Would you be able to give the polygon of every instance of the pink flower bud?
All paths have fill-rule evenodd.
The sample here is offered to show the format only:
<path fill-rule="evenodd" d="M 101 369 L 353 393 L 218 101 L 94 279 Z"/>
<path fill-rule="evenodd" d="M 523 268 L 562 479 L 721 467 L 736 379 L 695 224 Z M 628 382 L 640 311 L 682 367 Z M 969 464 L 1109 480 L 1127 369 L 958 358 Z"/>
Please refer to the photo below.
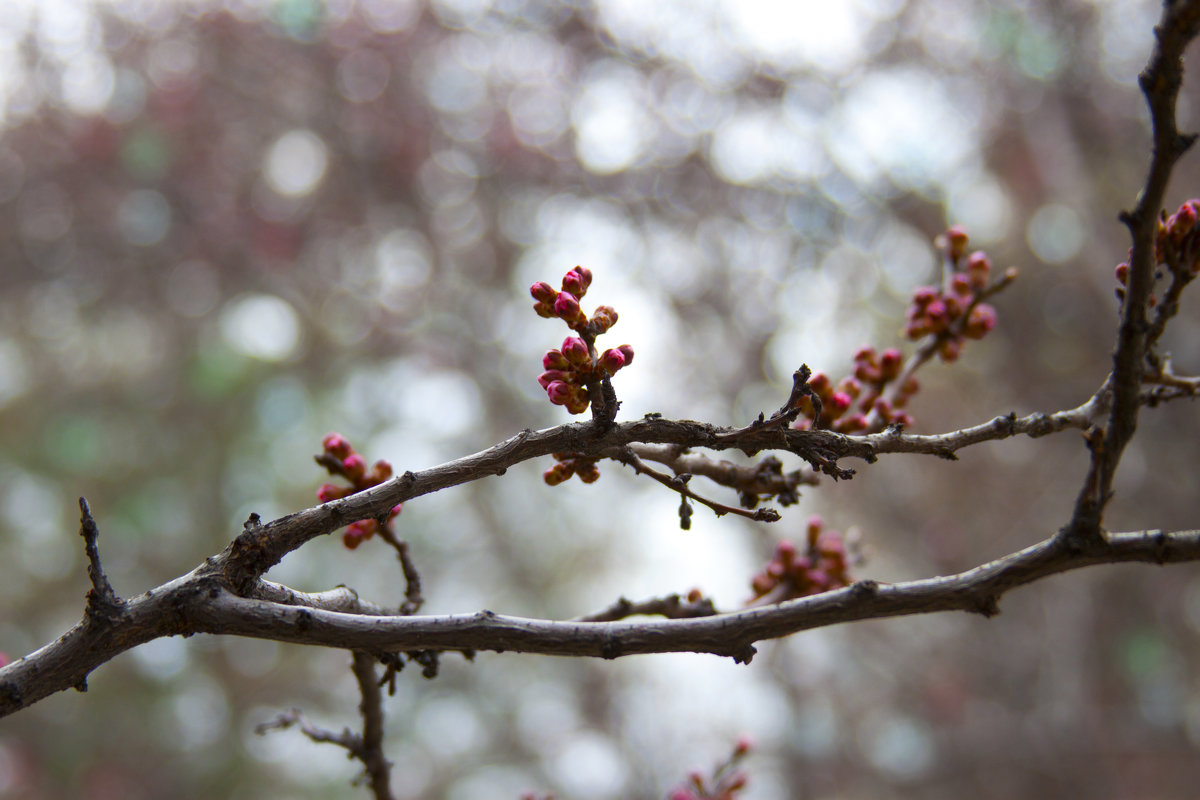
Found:
<path fill-rule="evenodd" d="M 581 386 L 575 386 L 573 390 L 572 394 L 565 404 L 566 410 L 572 414 L 580 414 L 585 412 L 589 405 L 589 400 L 586 388 Z"/>
<path fill-rule="evenodd" d="M 832 391 L 832 385 L 829 376 L 823 372 L 816 372 L 808 379 L 808 385 L 824 401 Z"/>
<path fill-rule="evenodd" d="M 934 287 L 928 286 L 922 286 L 914 290 L 911 299 L 912 304 L 919 309 L 922 309 L 937 298 L 939 293 Z"/>
<path fill-rule="evenodd" d="M 326 503 L 335 500 L 340 499 L 345 496 L 344 489 L 336 485 L 329 483 L 325 483 L 318 489 L 317 496 L 318 500 L 322 503 Z"/>
<path fill-rule="evenodd" d="M 757 597 L 761 597 L 771 591 L 778 583 L 778 581 L 765 573 L 756 574 L 752 579 L 751 584 L 752 589 Z"/>
<path fill-rule="evenodd" d="M 1197 213 L 1191 202 L 1185 202 L 1168 221 L 1167 225 L 1172 235 L 1172 239 L 1179 241 L 1194 227 L 1197 221 Z"/>
<path fill-rule="evenodd" d="M 546 352 L 543 357 L 543 367 L 547 370 L 563 370 L 569 368 L 569 363 L 560 351 L 552 349 Z"/>
<path fill-rule="evenodd" d="M 607 374 L 613 375 L 626 364 L 624 355 L 620 350 L 614 349 L 607 349 L 601 355 L 599 361 L 600 366 Z"/>
<path fill-rule="evenodd" d="M 356 483 L 362 480 L 365 474 L 366 464 L 361 455 L 355 453 L 346 457 L 342 462 L 342 466 L 346 476 Z"/>
<path fill-rule="evenodd" d="M 556 380 L 549 383 L 546 387 L 546 391 L 549 398 L 550 402 L 556 405 L 565 405 L 570 400 L 572 395 L 571 386 L 564 381 Z"/>
<path fill-rule="evenodd" d="M 381 459 L 376 461 L 373 467 L 371 475 L 372 479 L 376 484 L 381 483 L 391 478 L 393 474 L 393 468 L 390 462 Z"/>
<path fill-rule="evenodd" d="M 957 261 L 964 256 L 969 241 L 969 237 L 964 227 L 955 225 L 949 228 L 939 237 L 936 243 L 945 250 L 951 260 Z"/>
<path fill-rule="evenodd" d="M 322 441 L 323 448 L 326 453 L 340 459 L 345 458 L 352 450 L 347 440 L 338 433 L 330 433 L 325 436 Z"/>
<path fill-rule="evenodd" d="M 873 383 L 878 382 L 881 378 L 881 373 L 878 367 L 866 361 L 856 361 L 853 374 L 856 380 L 866 383 Z"/>
<path fill-rule="evenodd" d="M 874 364 L 876 361 L 876 352 L 874 348 L 869 346 L 862 347 L 854 354 L 853 359 L 856 362 L 861 362 L 869 364 Z"/>
<path fill-rule="evenodd" d="M 548 370 L 540 375 L 538 379 L 539 384 L 544 390 L 548 390 L 550 384 L 555 381 L 570 383 L 570 377 L 569 373 L 563 370 Z"/>
<path fill-rule="evenodd" d="M 349 524 L 343 534 L 343 543 L 349 549 L 355 549 L 364 541 L 372 537 L 377 529 L 377 523 L 373 520 L 363 520 Z"/>
<path fill-rule="evenodd" d="M 864 430 L 868 427 L 868 422 L 864 414 L 860 413 L 855 413 L 843 417 L 839 419 L 835 429 L 842 433 L 851 433 Z"/>
<path fill-rule="evenodd" d="M 748 735 L 743 734 L 738 738 L 735 746 L 734 755 L 738 757 L 746 755 L 749 751 L 753 749 L 755 745 L 753 738 Z"/>
<path fill-rule="evenodd" d="M 578 265 L 571 270 L 579 275 L 583 281 L 585 289 L 591 285 L 594 276 L 590 270 L 579 265 Z"/>
<path fill-rule="evenodd" d="M 624 365 L 627 366 L 632 363 L 634 356 L 634 351 L 631 345 L 627 344 L 622 344 L 615 349 L 624 356 Z"/>
<path fill-rule="evenodd" d="M 574 323 L 582 321 L 584 315 L 579 305 L 578 299 L 573 295 L 567 292 L 560 292 L 557 297 L 554 303 L 554 311 L 557 316 L 570 323 Z"/>
<path fill-rule="evenodd" d="M 862 384 L 856 377 L 845 377 L 837 385 L 836 390 L 849 395 L 851 399 L 857 398 L 862 389 Z"/>
<path fill-rule="evenodd" d="M 540 281 L 533 284 L 530 288 L 530 292 L 533 298 L 540 303 L 552 304 L 556 301 L 558 293 L 551 285 L 543 281 Z"/>
<path fill-rule="evenodd" d="M 818 539 L 816 547 L 819 554 L 825 557 L 844 557 L 846 551 L 844 544 L 840 535 L 833 531 L 829 531 L 822 534 Z"/>
<path fill-rule="evenodd" d="M 567 337 L 563 342 L 561 346 L 561 352 L 565 359 L 570 363 L 576 365 L 590 364 L 590 356 L 587 344 L 581 339 L 577 337 Z"/>
<path fill-rule="evenodd" d="M 992 263 L 989 257 L 981 251 L 976 251 L 969 256 L 967 262 L 967 272 L 972 286 L 977 289 L 983 288 L 986 284 L 992 267 Z"/>
<path fill-rule="evenodd" d="M 887 381 L 893 380 L 899 375 L 903 359 L 902 354 L 898 349 L 890 348 L 882 353 L 880 357 L 880 371 L 882 380 Z"/>
<path fill-rule="evenodd" d="M 978 304 L 972 310 L 968 318 L 964 332 L 966 336 L 975 339 L 981 339 L 996 326 L 996 315 L 994 309 L 988 304 Z"/>
<path fill-rule="evenodd" d="M 617 321 L 618 317 L 617 313 L 612 307 L 603 305 L 597 307 L 592 316 L 591 320 L 591 324 L 595 329 L 597 334 L 603 333 L 610 329 Z"/>
<path fill-rule="evenodd" d="M 548 485 L 553 486 L 560 484 L 569 479 L 573 473 L 573 469 L 567 464 L 560 462 L 554 465 L 543 473 L 543 479 Z"/>
<path fill-rule="evenodd" d="M 1130 268 L 1130 264 L 1126 262 L 1119 263 L 1115 270 L 1115 276 L 1117 281 L 1123 286 L 1127 286 Z"/>
<path fill-rule="evenodd" d="M 935 300 L 928 305 L 925 309 L 925 315 L 929 328 L 936 332 L 945 328 L 948 320 L 948 311 L 946 303 L 942 300 Z"/>
<path fill-rule="evenodd" d="M 838 392 L 833 394 L 827 403 L 827 410 L 836 415 L 847 410 L 851 406 L 853 398 L 846 392 Z"/>
<path fill-rule="evenodd" d="M 582 298 L 587 292 L 588 284 L 578 270 L 581 268 L 577 268 L 567 272 L 562 281 L 562 290 L 571 294 L 578 298 Z"/>
<path fill-rule="evenodd" d="M 784 566 L 788 566 L 794 561 L 796 554 L 796 547 L 790 540 L 783 540 L 777 543 L 775 550 L 774 559 Z"/>
<path fill-rule="evenodd" d="M 950 338 L 941 342 L 938 348 L 938 352 L 943 361 L 950 363 L 956 361 L 960 355 L 963 347 L 963 342 L 961 338 Z"/>
<path fill-rule="evenodd" d="M 534 304 L 533 308 L 540 317 L 547 318 L 552 318 L 556 316 L 553 305 L 552 303 L 539 302 Z"/>

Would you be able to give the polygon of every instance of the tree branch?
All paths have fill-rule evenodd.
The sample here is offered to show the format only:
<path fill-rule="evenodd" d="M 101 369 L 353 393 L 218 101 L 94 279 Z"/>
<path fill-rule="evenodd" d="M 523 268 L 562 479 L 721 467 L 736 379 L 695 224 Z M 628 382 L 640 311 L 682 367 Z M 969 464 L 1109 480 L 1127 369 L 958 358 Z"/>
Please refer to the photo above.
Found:
<path fill-rule="evenodd" d="M 1183 79 L 1183 52 L 1200 29 L 1200 3 L 1195 0 L 1165 0 L 1159 24 L 1155 27 L 1156 45 L 1147 67 L 1138 78 L 1149 107 L 1153 134 L 1153 148 L 1146 180 L 1133 210 L 1122 212 L 1120 219 L 1128 228 L 1132 243 L 1129 274 L 1113 358 L 1113 370 L 1106 384 L 1113 398 L 1106 428 L 1088 439 L 1092 457 L 1088 475 L 1077 498 L 1072 518 L 1062 533 L 1077 546 L 1095 546 L 1102 537 L 1101 521 L 1103 510 L 1111 496 L 1114 477 L 1123 452 L 1136 430 L 1144 368 L 1151 331 L 1147 309 L 1155 278 L 1156 255 L 1155 238 L 1167 186 L 1175 164 L 1196 139 L 1195 134 L 1181 135 L 1176 124 L 1176 103 Z"/>
<path fill-rule="evenodd" d="M 706 652 L 747 662 L 754 656 L 754 643 L 810 629 L 865 619 L 957 610 L 993 615 L 1004 592 L 1054 574 L 1103 563 L 1139 562 L 1161 564 L 1200 560 L 1200 530 L 1167 533 L 1160 531 L 1110 534 L 1101 546 L 1084 551 L 1072 547 L 1060 535 L 960 574 L 889 585 L 864 580 L 846 588 L 770 606 L 698 618 L 601 622 L 524 619 L 483 611 L 473 614 L 437 616 L 361 615 L 237 596 L 211 573 L 199 570 L 128 601 L 120 623 L 98 634 L 87 618 L 54 643 L 0 669 L 0 716 L 11 714 L 51 694 L 82 683 L 91 670 L 125 650 L 162 636 L 202 633 L 243 636 L 372 652 L 489 650 L 567 656 L 611 658 L 635 654 L 675 652 Z"/>

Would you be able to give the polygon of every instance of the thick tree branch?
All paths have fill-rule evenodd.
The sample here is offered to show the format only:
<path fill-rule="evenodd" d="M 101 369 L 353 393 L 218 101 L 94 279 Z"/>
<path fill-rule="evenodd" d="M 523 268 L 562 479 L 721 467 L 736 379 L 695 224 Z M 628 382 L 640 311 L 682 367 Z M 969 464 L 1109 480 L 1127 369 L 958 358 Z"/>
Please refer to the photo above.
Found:
<path fill-rule="evenodd" d="M 1054 574 L 1103 563 L 1137 562 L 1163 564 L 1200 560 L 1200 531 L 1113 533 L 1098 547 L 1080 551 L 1059 536 L 960 574 L 890 585 L 864 580 L 849 587 L 776 605 L 698 618 L 602 622 L 536 620 L 505 616 L 486 611 L 465 615 L 431 616 L 361 615 L 237 596 L 214 575 L 201 569 L 128 601 L 120 622 L 100 630 L 87 618 L 57 641 L 0 669 L 0 717 L 12 713 L 49 695 L 80 684 L 92 669 L 130 648 L 162 636 L 202 633 L 246 636 L 294 643 L 362 650 L 375 653 L 422 650 L 449 651 L 494 650 L 551 655 L 611 658 L 639 653 L 704 652 L 749 661 L 754 653 L 753 643 L 814 628 L 865 619 L 957 610 L 994 615 L 999 598 L 1011 589 Z"/>
<path fill-rule="evenodd" d="M 1130 271 L 1122 307 L 1111 375 L 1107 383 L 1113 397 L 1106 428 L 1088 439 L 1092 457 L 1089 473 L 1078 496 L 1072 519 L 1062 532 L 1078 546 L 1094 546 L 1102 536 L 1101 523 L 1103 510 L 1111 495 L 1113 482 L 1123 451 L 1135 432 L 1151 328 L 1146 313 L 1155 278 L 1157 225 L 1169 179 L 1176 163 L 1195 141 L 1195 134 L 1182 135 L 1177 128 L 1176 105 L 1183 78 L 1183 52 L 1200 29 L 1200 3 L 1195 0 L 1166 0 L 1159 24 L 1155 28 L 1156 46 L 1139 82 L 1150 110 L 1154 144 L 1147 176 L 1134 209 L 1120 214 L 1131 236 Z"/>

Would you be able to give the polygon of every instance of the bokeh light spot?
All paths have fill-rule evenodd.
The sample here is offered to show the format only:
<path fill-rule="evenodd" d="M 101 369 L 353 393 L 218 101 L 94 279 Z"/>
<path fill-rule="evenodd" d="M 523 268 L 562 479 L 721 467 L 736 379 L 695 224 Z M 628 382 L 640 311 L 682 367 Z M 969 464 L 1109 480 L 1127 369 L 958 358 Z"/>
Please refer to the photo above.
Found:
<path fill-rule="evenodd" d="M 117 214 L 118 228 L 127 241 L 137 246 L 149 246 L 159 243 L 166 235 L 171 223 L 171 209 L 165 197 L 157 190 L 145 189 L 130 192 L 118 207 Z"/>
<path fill-rule="evenodd" d="M 649 134 L 649 121 L 644 114 L 644 105 L 635 95 L 632 75 L 615 76 L 599 78 L 585 89 L 574 110 L 573 117 L 577 134 L 576 151 L 584 166 L 592 172 L 603 174 L 618 172 L 632 165 L 642 152 Z"/>
<path fill-rule="evenodd" d="M 1079 216 L 1072 208 L 1056 203 L 1041 206 L 1032 216 L 1027 226 L 1026 235 L 1029 246 L 1038 257 L 1045 262 L 1055 264 L 1066 262 L 1078 254 L 1084 242 L 1084 229 Z"/>
<path fill-rule="evenodd" d="M 328 152 L 325 143 L 313 132 L 305 130 L 292 130 L 279 137 L 268 150 L 263 169 L 266 182 L 276 192 L 284 196 L 295 197 L 309 194 L 317 188 L 324 176 L 328 165 Z"/>
<path fill-rule="evenodd" d="M 116 83 L 115 71 L 108 59 L 101 55 L 93 53 L 83 53 L 68 61 L 62 73 L 62 100 L 73 112 L 81 114 L 95 114 L 104 109 L 113 95 Z"/>
<path fill-rule="evenodd" d="M 231 301 L 221 313 L 220 330 L 225 340 L 234 350 L 248 356 L 267 361 L 282 361 L 295 354 L 300 344 L 301 328 L 299 318 L 292 306 L 280 298 L 269 295 L 244 295 Z"/>

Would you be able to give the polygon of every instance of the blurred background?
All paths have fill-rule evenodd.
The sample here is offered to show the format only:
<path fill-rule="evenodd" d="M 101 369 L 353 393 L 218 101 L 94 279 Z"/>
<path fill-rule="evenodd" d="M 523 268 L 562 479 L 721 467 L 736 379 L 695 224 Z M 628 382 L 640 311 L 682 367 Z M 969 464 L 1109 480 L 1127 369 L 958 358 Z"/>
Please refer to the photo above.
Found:
<path fill-rule="evenodd" d="M 75 502 L 85 494 L 101 526 L 104 563 L 120 595 L 138 594 L 223 549 L 251 511 L 269 518 L 315 504 L 321 435 L 336 429 L 366 455 L 413 471 L 482 449 L 520 430 L 570 421 L 537 387 L 541 354 L 567 331 L 532 314 L 528 286 L 582 264 L 596 273 L 587 304 L 611 303 L 622 316 L 606 342 L 633 344 L 638 360 L 615 380 L 625 420 L 648 412 L 738 426 L 780 405 L 801 362 L 841 377 L 861 344 L 896 345 L 910 290 L 937 277 L 931 239 L 952 222 L 1022 279 L 996 300 L 1000 326 L 953 365 L 929 365 L 913 407 L 917 432 L 941 432 L 1010 412 L 1053 411 L 1082 403 L 1106 376 L 1116 316 L 1113 268 L 1129 247 L 1116 213 L 1133 202 L 1148 159 L 1147 117 L 1135 77 L 1149 55 L 1158 3 L 1069 1 L 545 0 L 8 0 L 0 10 L 0 650 L 15 658 L 51 640 L 79 619 L 87 584 Z M 399 798 L 513 798 L 532 790 L 572 799 L 662 798 L 688 772 L 720 761 L 740 733 L 757 739 L 746 798 L 1193 798 L 1200 778 L 1200 582 L 1196 569 L 1126 566 L 1061 576 L 1005 597 L 998 619 L 945 615 L 821 630 L 762 646 L 751 666 L 685 654 L 601 662 L 482 653 L 471 663 L 449 656 L 432 682 L 406 670 L 386 711 Z M 959 571 L 1044 539 L 1067 520 L 1087 459 L 1078 434 L 976 446 L 955 463 L 891 455 L 848 482 L 809 488 L 773 527 L 696 512 L 691 532 L 678 529 L 676 496 L 607 462 L 596 485 L 542 483 L 549 459 L 408 504 L 397 524 L 424 576 L 427 613 L 479 611 L 568 618 L 609 604 L 700 587 L 725 609 L 740 607 L 778 538 L 800 538 L 808 515 L 861 531 L 872 558 L 857 574 L 891 582 Z M 60 694 L 0 723 L 0 798 L 348 798 L 356 768 L 340 751 L 289 732 L 257 737 L 253 727 L 294 706 L 332 729 L 358 725 L 348 654 L 240 639 L 158 640 L 96 670 L 88 694 Z M 1108 524 L 1115 530 L 1195 526 L 1196 407 L 1181 403 L 1147 412 L 1124 462 Z M 377 540 L 352 553 L 332 536 L 291 555 L 267 577 L 313 592 L 346 582 L 378 604 L 402 601 L 402 574 Z M 1167 334 L 1178 371 L 1200 371 L 1200 316 L 1192 302 Z M 1200 159 L 1193 153 L 1175 174 L 1169 209 L 1200 191 Z M 1185 85 L 1180 126 L 1196 129 L 1198 87 Z"/>

